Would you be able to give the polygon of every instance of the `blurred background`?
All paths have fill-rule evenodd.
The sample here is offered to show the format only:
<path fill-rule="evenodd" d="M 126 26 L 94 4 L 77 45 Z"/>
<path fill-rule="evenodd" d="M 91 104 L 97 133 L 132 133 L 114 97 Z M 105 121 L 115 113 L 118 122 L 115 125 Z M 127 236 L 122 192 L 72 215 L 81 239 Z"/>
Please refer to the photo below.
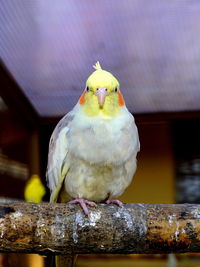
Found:
<path fill-rule="evenodd" d="M 111 72 L 118 78 L 128 109 L 134 114 L 140 135 L 141 151 L 138 156 L 138 168 L 132 184 L 121 198 L 123 202 L 150 203 L 200 203 L 200 36 L 200 2 L 196 0 L 147 0 L 103 0 L 99 1 L 63 0 L 1 0 L 0 7 L 0 127 L 0 198 L 5 199 L 24 199 L 24 185 L 33 174 L 37 174 L 46 187 L 45 172 L 46 168 L 49 138 L 57 122 L 65 114 L 75 105 L 85 86 L 85 81 L 93 70 L 92 66 L 98 59 L 103 68 Z M 93 266 L 144 266 L 166 266 L 170 263 L 165 255 L 136 256 L 103 256 L 79 257 L 76 265 L 80 267 Z M 1 257 L 0 266 L 44 266 L 46 260 L 36 255 L 12 255 L 12 257 Z M 198 255 L 176 256 L 177 261 L 174 266 L 200 266 Z M 48 189 L 43 201 L 48 201 L 49 195 Z"/>

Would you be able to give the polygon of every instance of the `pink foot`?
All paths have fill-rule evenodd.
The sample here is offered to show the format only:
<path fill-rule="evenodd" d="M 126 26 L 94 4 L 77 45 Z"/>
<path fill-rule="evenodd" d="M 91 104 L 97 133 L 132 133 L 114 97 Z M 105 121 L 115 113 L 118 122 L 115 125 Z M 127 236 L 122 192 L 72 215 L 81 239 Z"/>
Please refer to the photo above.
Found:
<path fill-rule="evenodd" d="M 121 201 L 117 200 L 108 200 L 110 199 L 106 200 L 106 204 L 115 204 L 119 206 L 119 207 L 123 207 L 123 203 Z"/>
<path fill-rule="evenodd" d="M 82 198 L 78 198 L 73 200 L 72 200 L 67 203 L 72 204 L 79 204 L 83 210 L 86 216 L 87 215 L 89 214 L 89 209 L 88 211 L 87 205 L 90 206 L 96 206 L 96 203 L 91 201 L 86 200 Z"/>

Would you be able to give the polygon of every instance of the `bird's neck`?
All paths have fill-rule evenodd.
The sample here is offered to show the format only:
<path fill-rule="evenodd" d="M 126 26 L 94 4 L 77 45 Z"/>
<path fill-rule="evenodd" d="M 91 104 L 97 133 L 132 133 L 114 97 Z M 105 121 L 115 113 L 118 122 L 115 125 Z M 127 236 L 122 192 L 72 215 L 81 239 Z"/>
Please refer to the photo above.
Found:
<path fill-rule="evenodd" d="M 90 116 L 94 117 L 97 116 L 106 116 L 111 117 L 116 116 L 122 112 L 125 106 L 124 104 L 123 106 L 119 105 L 119 100 L 113 98 L 109 96 L 107 96 L 104 104 L 103 107 L 100 107 L 98 101 L 97 97 L 94 95 L 90 97 L 85 97 L 84 101 L 82 104 L 79 102 L 81 110 L 87 115 Z"/>
<path fill-rule="evenodd" d="M 108 105 L 105 104 L 101 109 L 98 104 L 96 105 L 90 105 L 92 106 L 86 105 L 81 105 L 80 109 L 81 107 L 82 112 L 88 116 L 95 117 L 114 117 L 118 115 L 122 112 L 123 109 L 124 108 L 119 106 L 115 107 Z"/>

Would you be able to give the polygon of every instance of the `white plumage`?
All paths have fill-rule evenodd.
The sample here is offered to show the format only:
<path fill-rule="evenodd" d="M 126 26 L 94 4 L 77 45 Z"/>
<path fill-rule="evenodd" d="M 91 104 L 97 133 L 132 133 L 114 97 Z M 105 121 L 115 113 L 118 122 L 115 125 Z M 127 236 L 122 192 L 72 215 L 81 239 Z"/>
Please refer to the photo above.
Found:
<path fill-rule="evenodd" d="M 61 197 L 61 201 L 65 201 L 65 193 L 71 198 L 83 198 L 89 200 L 98 202 L 115 198 L 121 195 L 131 182 L 136 169 L 136 155 L 140 148 L 137 128 L 135 124 L 134 119 L 125 106 L 121 107 L 121 112 L 117 115 L 113 117 L 106 116 L 100 113 L 98 116 L 89 116 L 83 112 L 80 104 L 77 104 L 72 111 L 65 116 L 58 124 L 53 133 L 50 141 L 48 162 L 47 177 L 51 194 L 51 201 L 55 202 L 59 197 L 60 192 L 62 191 Z"/>
<path fill-rule="evenodd" d="M 122 202 L 114 199 L 122 194 L 131 182 L 136 169 L 136 155 L 140 148 L 137 128 L 133 117 L 126 108 L 124 100 L 119 88 L 119 83 L 115 77 L 110 73 L 102 69 L 98 61 L 94 67 L 96 69 L 89 77 L 86 82 L 86 87 L 76 106 L 59 122 L 54 131 L 50 140 L 47 173 L 47 178 L 51 194 L 50 202 L 66 202 L 73 198 L 69 203 L 76 204 L 80 204 L 86 216 L 90 213 L 87 206 L 95 206 L 97 202 L 113 203 L 122 206 Z M 56 262 L 56 266 L 68 266 L 63 256 L 57 256 Z"/>

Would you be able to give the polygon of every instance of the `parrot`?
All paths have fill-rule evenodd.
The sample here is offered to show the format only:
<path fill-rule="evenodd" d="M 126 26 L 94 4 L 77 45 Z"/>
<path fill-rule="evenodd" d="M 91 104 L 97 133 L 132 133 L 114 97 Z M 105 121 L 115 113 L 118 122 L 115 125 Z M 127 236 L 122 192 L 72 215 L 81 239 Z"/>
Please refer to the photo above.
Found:
<path fill-rule="evenodd" d="M 94 207 L 98 203 L 114 204 L 122 207 L 123 203 L 115 198 L 121 195 L 131 182 L 137 166 L 136 158 L 137 154 L 140 149 L 140 145 L 137 127 L 133 117 L 126 107 L 124 99 L 120 90 L 120 86 L 118 81 L 110 72 L 103 70 L 98 60 L 94 67 L 95 71 L 88 78 L 83 92 L 74 108 L 59 121 L 50 138 L 47 169 L 46 174 L 48 185 L 51 193 L 50 198 L 51 203 L 60 202 L 67 202 L 71 204 L 78 204 L 82 209 L 85 216 L 89 216 L 89 207 Z M 61 255 L 56 257 L 56 266 L 62 267 L 69 266 L 68 263 L 72 266 L 75 262 L 76 256 Z"/>
<path fill-rule="evenodd" d="M 97 63 L 93 66 L 95 70 L 88 78 L 83 92 L 74 108 L 61 119 L 55 128 L 50 139 L 49 146 L 48 160 L 46 176 L 49 188 L 51 193 L 50 198 L 50 203 L 61 202 L 67 202 L 71 204 L 79 204 L 87 217 L 88 215 L 90 206 L 96 206 L 96 203 L 100 203 L 115 204 L 122 208 L 123 203 L 117 199 L 131 183 L 137 164 L 136 156 L 140 149 L 140 145 L 138 132 L 133 115 L 128 110 L 121 92 L 119 82 L 110 72 L 103 70 L 98 60 Z"/>
<path fill-rule="evenodd" d="M 39 203 L 42 202 L 42 198 L 43 198 L 46 192 L 46 190 L 44 186 L 41 181 L 40 177 L 36 174 L 33 174 L 27 182 L 25 188 L 24 193 L 24 197 L 27 202 Z"/>

